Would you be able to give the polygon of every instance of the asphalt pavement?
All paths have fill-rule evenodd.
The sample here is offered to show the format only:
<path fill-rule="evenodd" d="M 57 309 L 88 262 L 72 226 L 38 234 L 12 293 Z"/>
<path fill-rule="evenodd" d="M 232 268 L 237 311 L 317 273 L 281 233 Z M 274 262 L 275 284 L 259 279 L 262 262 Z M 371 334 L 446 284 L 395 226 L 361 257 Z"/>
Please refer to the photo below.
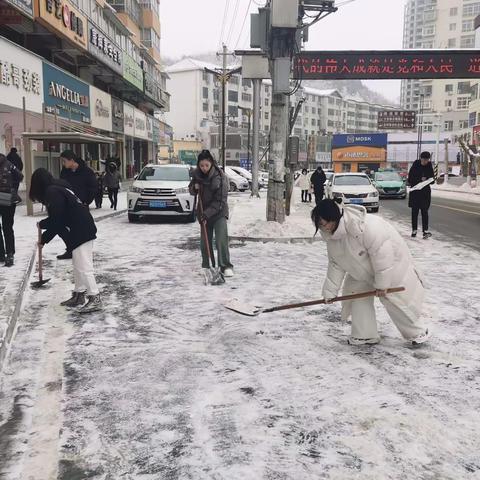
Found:
<path fill-rule="evenodd" d="M 480 203 L 473 203 L 466 200 L 455 200 L 436 197 L 432 195 L 432 203 L 429 212 L 429 227 L 433 234 L 437 232 L 446 237 L 445 240 L 449 238 L 454 242 L 468 246 L 480 251 Z M 403 200 L 399 199 L 381 199 L 381 209 L 387 209 L 410 221 L 411 210 L 408 206 L 408 198 Z M 421 214 L 419 214 L 419 228 L 421 231 Z"/>

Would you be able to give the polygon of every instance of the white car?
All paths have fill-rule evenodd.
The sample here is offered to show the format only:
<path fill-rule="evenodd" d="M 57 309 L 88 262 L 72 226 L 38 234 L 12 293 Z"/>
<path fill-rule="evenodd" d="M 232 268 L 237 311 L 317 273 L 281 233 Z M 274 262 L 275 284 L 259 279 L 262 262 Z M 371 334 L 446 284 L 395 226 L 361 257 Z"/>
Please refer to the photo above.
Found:
<path fill-rule="evenodd" d="M 191 222 L 195 221 L 195 212 L 194 197 L 190 193 L 188 187 L 190 180 L 190 167 L 186 165 L 160 165 L 150 164 L 145 166 L 136 178 L 127 194 L 128 212 L 128 218 L 130 222 L 135 222 L 142 218 L 150 216 L 184 216 Z"/>
<path fill-rule="evenodd" d="M 247 170 L 242 167 L 232 166 L 230 166 L 231 169 L 246 179 L 249 183 L 250 188 L 251 190 L 253 176 L 251 172 Z M 259 170 L 258 179 L 259 188 L 267 188 L 268 184 L 268 173 L 266 172 L 260 172 Z M 265 176 L 266 174 L 266 178 L 265 180 Z"/>
<path fill-rule="evenodd" d="M 229 191 L 239 191 L 243 192 L 249 189 L 249 182 L 243 177 L 237 173 L 230 167 L 226 165 L 225 169 L 225 173 L 229 181 Z"/>
<path fill-rule="evenodd" d="M 378 212 L 379 208 L 379 193 L 368 176 L 362 173 L 335 173 L 327 183 L 325 191 L 327 198 L 341 198 L 345 204 L 356 204 L 364 206 L 369 211 Z"/>

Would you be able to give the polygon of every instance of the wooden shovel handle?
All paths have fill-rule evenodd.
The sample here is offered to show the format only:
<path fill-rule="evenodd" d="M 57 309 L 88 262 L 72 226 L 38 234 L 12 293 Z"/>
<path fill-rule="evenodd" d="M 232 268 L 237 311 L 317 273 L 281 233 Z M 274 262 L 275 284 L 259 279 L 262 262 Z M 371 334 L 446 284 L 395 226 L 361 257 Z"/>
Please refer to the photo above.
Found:
<path fill-rule="evenodd" d="M 273 307 L 263 310 L 263 312 L 271 312 L 302 307 L 310 306 L 314 305 L 325 304 L 325 298 L 320 300 L 316 300 L 305 302 L 285 305 Z M 341 301 L 350 300 L 368 297 L 376 295 L 376 290 L 365 292 L 360 293 L 342 296 L 332 298 L 329 303 Z M 404 291 L 406 289 L 403 287 L 395 287 L 395 288 L 386 289 L 386 293 L 395 293 Z"/>
<path fill-rule="evenodd" d="M 42 263 L 43 265 L 42 252 L 42 248 L 40 245 L 42 238 L 42 232 L 40 226 L 37 225 L 37 234 L 38 232 L 37 238 L 38 258 L 38 263 L 39 279 L 40 283 L 43 279 L 43 273 L 42 268 L 43 270 Z"/>

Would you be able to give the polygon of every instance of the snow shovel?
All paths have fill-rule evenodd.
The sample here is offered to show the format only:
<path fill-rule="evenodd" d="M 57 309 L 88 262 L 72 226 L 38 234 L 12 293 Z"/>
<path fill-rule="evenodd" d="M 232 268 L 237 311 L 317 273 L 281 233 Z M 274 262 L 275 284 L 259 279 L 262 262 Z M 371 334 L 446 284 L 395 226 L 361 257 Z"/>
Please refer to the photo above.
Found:
<path fill-rule="evenodd" d="M 225 283 L 224 277 L 222 273 L 218 267 L 217 268 L 213 267 L 214 263 L 214 260 L 212 252 L 210 248 L 210 243 L 208 237 L 206 222 L 203 222 L 199 217 L 199 221 L 201 228 L 201 234 L 203 238 L 208 254 L 209 258 L 209 269 L 204 269 L 205 275 L 205 284 L 218 285 Z M 199 191 L 198 198 L 198 203 L 201 217 L 203 213 L 203 205 L 201 197 L 201 191 Z"/>
<path fill-rule="evenodd" d="M 277 311 L 323 304 L 326 303 L 325 299 L 308 301 L 300 303 L 281 305 L 268 308 L 264 308 L 247 304 L 239 301 L 235 299 L 224 305 L 228 309 L 247 316 L 256 316 L 262 313 L 268 313 Z M 376 290 L 366 292 L 336 297 L 331 299 L 328 303 L 355 299 L 373 296 L 376 296 Z M 386 293 L 394 293 L 404 291 L 405 287 L 394 287 L 386 290 Z"/>
<path fill-rule="evenodd" d="M 50 278 L 46 279 L 43 278 L 42 254 L 42 250 L 43 246 L 41 244 L 41 229 L 38 225 L 38 241 L 37 245 L 38 251 L 38 262 L 39 280 L 34 282 L 31 282 L 31 287 L 35 289 L 37 289 L 43 287 L 46 283 L 50 281 Z"/>

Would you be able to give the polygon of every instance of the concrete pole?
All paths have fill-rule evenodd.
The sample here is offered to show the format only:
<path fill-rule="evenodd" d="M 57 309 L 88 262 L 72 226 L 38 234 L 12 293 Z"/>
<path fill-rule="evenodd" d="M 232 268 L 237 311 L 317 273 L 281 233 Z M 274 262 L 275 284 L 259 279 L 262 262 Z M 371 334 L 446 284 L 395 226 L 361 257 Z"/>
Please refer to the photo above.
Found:
<path fill-rule="evenodd" d="M 31 143 L 30 139 L 23 137 L 23 149 L 24 161 L 25 175 L 26 195 L 27 215 L 32 217 L 33 213 L 33 204 L 29 197 L 29 193 L 30 189 L 31 179 L 33 171 L 32 156 L 31 147 Z"/>
<path fill-rule="evenodd" d="M 445 167 L 444 184 L 447 184 L 448 182 L 449 161 L 448 155 L 449 156 L 448 148 L 449 144 L 449 140 L 447 138 L 444 140 L 445 150 L 445 157 L 444 155 L 445 163 Z"/>
<path fill-rule="evenodd" d="M 437 168 L 436 169 L 438 173 L 439 169 L 438 171 L 439 162 L 439 158 L 440 140 L 440 122 L 441 118 L 439 115 L 437 118 L 437 125 L 436 138 L 435 157 L 435 163 Z"/>
<path fill-rule="evenodd" d="M 221 110 L 222 114 L 221 125 L 221 152 L 222 164 L 224 171 L 226 166 L 226 85 L 228 81 L 227 78 L 227 47 L 224 43 L 223 48 L 223 60 L 222 65 L 223 69 L 222 74 L 222 95 L 221 102 L 222 100 Z"/>
<path fill-rule="evenodd" d="M 261 79 L 253 79 L 253 141 L 252 164 L 252 187 L 251 196 L 259 198 L 259 139 L 260 117 L 260 101 Z"/>
<path fill-rule="evenodd" d="M 288 103 L 286 95 L 282 93 L 274 93 L 272 98 L 271 111 L 270 146 L 269 171 L 269 182 L 267 200 L 267 220 L 282 223 L 285 221 L 285 207 L 284 203 L 285 187 L 285 167 L 287 147 L 288 116 Z M 275 86 L 276 82 L 275 76 L 272 75 L 272 91 L 276 90 Z M 270 71 L 273 72 L 273 64 Z"/>

